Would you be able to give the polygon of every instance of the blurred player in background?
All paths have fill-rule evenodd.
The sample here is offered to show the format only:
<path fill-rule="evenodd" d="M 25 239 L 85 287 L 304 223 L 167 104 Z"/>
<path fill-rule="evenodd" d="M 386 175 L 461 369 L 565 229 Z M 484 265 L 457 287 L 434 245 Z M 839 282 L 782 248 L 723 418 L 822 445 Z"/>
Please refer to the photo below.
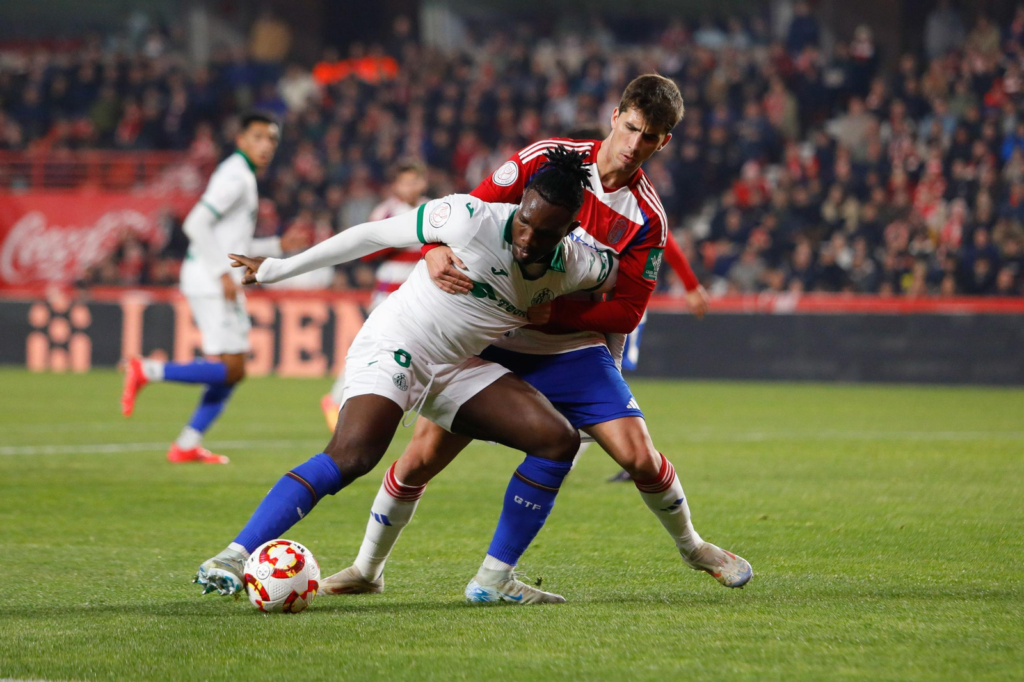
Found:
<path fill-rule="evenodd" d="M 196 410 L 167 453 L 168 460 L 175 463 L 194 462 L 225 465 L 229 460 L 202 447 L 203 436 L 222 412 L 236 386 L 245 376 L 245 359 L 250 350 L 249 336 L 250 322 L 240 284 L 241 273 L 230 268 L 229 253 L 279 253 L 281 243 L 277 238 L 254 240 L 258 209 L 257 172 L 267 167 L 273 158 L 280 138 L 279 126 L 270 116 L 251 112 L 241 119 L 235 151 L 216 168 L 202 197 L 187 216 L 183 228 L 191 243 L 181 270 L 180 289 L 187 299 L 195 322 L 201 333 L 203 354 L 217 359 L 178 363 L 136 358 L 127 359 L 121 405 L 124 416 L 131 416 L 139 391 L 151 382 L 173 382 L 204 385 L 205 389 Z"/>
<path fill-rule="evenodd" d="M 510 331 L 481 353 L 481 357 L 507 367 L 542 393 L 574 426 L 589 435 L 631 476 L 645 503 L 669 533 L 687 567 L 707 572 L 726 587 L 741 587 L 753 576 L 749 562 L 704 540 L 694 529 L 684 491 L 672 464 L 654 447 L 641 410 L 618 367 L 626 335 L 638 327 L 653 291 L 665 248 L 673 249 L 687 274 L 682 279 L 693 295 L 687 298 L 697 315 L 705 313 L 709 301 L 678 246 L 671 240 L 664 209 L 640 165 L 670 142 L 672 130 L 683 117 L 683 98 L 672 80 L 653 74 L 637 77 L 627 87 L 611 119 L 611 133 L 603 140 L 548 139 L 521 149 L 471 193 L 487 202 L 515 203 L 554 149 L 565 147 L 583 154 L 590 170 L 585 200 L 579 215 L 581 225 L 569 237 L 602 252 L 614 252 L 620 256 L 619 278 L 608 301 L 566 295 L 546 304 L 546 327 Z M 427 483 L 471 442 L 471 438 L 447 432 L 427 420 L 419 418 L 412 442 L 388 472 L 373 504 L 364 539 L 354 564 L 320 583 L 327 594 L 373 593 L 383 591 L 383 567 L 404 526 L 410 521 Z M 510 502 L 508 497 L 481 571 L 464 593 L 468 601 L 517 601 L 511 597 L 473 589 L 483 579 L 494 582 L 496 576 L 511 576 L 528 543 L 503 521 Z M 433 280 L 445 292 L 462 296 L 472 290 L 472 282 L 461 272 L 466 266 L 442 245 L 425 254 Z"/>
<path fill-rule="evenodd" d="M 428 199 L 422 195 L 427 187 L 426 168 L 419 160 L 410 160 L 398 164 L 391 171 L 392 179 L 389 196 L 374 208 L 369 217 L 369 221 L 380 221 L 405 213 L 418 207 Z M 376 271 L 376 282 L 370 305 L 370 312 L 401 286 L 409 277 L 421 257 L 419 248 L 387 249 L 366 257 L 364 261 L 381 262 Z M 343 373 L 338 376 L 330 394 L 321 397 L 321 407 L 329 430 L 333 432 L 337 422 L 340 405 L 343 400 L 344 377 Z"/>

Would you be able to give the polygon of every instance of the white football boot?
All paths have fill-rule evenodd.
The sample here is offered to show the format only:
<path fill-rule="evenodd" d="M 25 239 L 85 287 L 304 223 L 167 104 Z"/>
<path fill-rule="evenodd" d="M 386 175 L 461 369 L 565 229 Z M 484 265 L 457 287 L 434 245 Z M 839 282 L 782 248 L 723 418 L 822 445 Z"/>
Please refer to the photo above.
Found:
<path fill-rule="evenodd" d="M 375 580 L 366 580 L 357 568 L 353 565 L 320 581 L 320 594 L 340 595 L 345 594 L 375 594 L 384 592 L 384 583 L 383 574 Z"/>
<path fill-rule="evenodd" d="M 708 542 L 704 542 L 690 557 L 683 556 L 684 563 L 692 569 L 707 572 L 724 586 L 732 588 L 742 588 L 753 576 L 752 566 L 745 559 L 718 547 Z"/>
<path fill-rule="evenodd" d="M 245 586 L 243 577 L 246 558 L 242 553 L 226 547 L 222 552 L 202 563 L 198 570 L 193 582 L 205 586 L 203 594 L 208 594 L 215 591 L 219 594 L 225 596 L 236 595 L 245 591 Z"/>
<path fill-rule="evenodd" d="M 464 593 L 467 601 L 471 603 L 488 603 L 507 602 L 519 604 L 557 603 L 565 603 L 566 599 L 560 595 L 543 591 L 520 581 L 512 571 L 480 568 L 476 576 L 469 582 Z"/>

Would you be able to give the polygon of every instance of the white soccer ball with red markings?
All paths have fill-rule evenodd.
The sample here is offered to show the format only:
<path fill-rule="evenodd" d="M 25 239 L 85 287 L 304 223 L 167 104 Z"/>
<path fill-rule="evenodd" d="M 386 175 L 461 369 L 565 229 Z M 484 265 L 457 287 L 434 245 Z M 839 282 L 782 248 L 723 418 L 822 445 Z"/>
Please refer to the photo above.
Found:
<path fill-rule="evenodd" d="M 262 611 L 270 613 L 297 613 L 306 609 L 312 602 L 318 592 L 320 577 L 320 569 L 317 561 L 308 549 L 296 542 L 284 539 L 277 539 L 265 543 L 254 551 L 246 562 L 244 570 L 244 580 L 250 601 Z"/>

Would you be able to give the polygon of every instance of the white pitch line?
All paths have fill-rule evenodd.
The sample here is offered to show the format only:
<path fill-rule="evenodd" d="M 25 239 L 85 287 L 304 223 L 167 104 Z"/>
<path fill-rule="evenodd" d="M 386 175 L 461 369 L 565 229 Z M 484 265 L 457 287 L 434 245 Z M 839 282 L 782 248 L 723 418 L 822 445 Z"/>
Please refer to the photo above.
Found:
<path fill-rule="evenodd" d="M 788 432 L 764 431 L 717 433 L 711 432 L 686 434 L 677 440 L 696 442 L 751 442 L 797 440 L 827 440 L 872 441 L 900 440 L 923 441 L 1019 440 L 1024 439 L 1024 431 L 902 431 L 874 432 L 838 431 L 822 430 L 820 431 L 792 431 Z"/>
<path fill-rule="evenodd" d="M 823 431 L 775 432 L 763 431 L 720 433 L 691 433 L 675 438 L 684 442 L 760 442 L 810 440 L 843 441 L 898 441 L 949 442 L 987 440 L 1024 440 L 1024 431 L 943 431 L 937 432 L 919 431 L 865 432 Z M 18 456 L 100 454 L 113 454 L 162 451 L 169 447 L 166 441 L 143 443 L 112 443 L 53 445 L 0 446 L 0 456 Z M 214 441 L 207 444 L 214 450 L 283 449 L 313 447 L 322 447 L 326 439 L 303 439 L 299 440 L 254 440 Z"/>
<path fill-rule="evenodd" d="M 71 445 L 5 446 L 0 446 L 0 456 L 34 455 L 118 454 L 123 453 L 163 451 L 170 447 L 167 441 L 160 442 L 138 443 L 75 444 Z M 315 440 L 215 441 L 208 444 L 213 450 L 279 449 L 322 446 L 327 442 L 325 438 Z"/>

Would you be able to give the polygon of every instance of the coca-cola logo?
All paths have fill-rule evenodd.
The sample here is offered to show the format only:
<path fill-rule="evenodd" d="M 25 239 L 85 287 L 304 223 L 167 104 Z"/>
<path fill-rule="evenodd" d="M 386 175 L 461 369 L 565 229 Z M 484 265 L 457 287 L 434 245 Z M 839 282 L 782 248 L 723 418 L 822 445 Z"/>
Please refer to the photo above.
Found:
<path fill-rule="evenodd" d="M 8 234 L 0 250 L 0 279 L 10 284 L 22 284 L 39 281 L 59 282 L 72 280 L 79 277 L 91 266 L 106 257 L 120 242 L 126 232 L 132 232 L 145 241 L 154 241 L 159 238 L 159 232 L 151 219 L 137 210 L 123 209 L 105 212 L 92 225 L 70 226 L 49 225 L 45 214 L 38 210 L 28 212 L 17 221 Z"/>

